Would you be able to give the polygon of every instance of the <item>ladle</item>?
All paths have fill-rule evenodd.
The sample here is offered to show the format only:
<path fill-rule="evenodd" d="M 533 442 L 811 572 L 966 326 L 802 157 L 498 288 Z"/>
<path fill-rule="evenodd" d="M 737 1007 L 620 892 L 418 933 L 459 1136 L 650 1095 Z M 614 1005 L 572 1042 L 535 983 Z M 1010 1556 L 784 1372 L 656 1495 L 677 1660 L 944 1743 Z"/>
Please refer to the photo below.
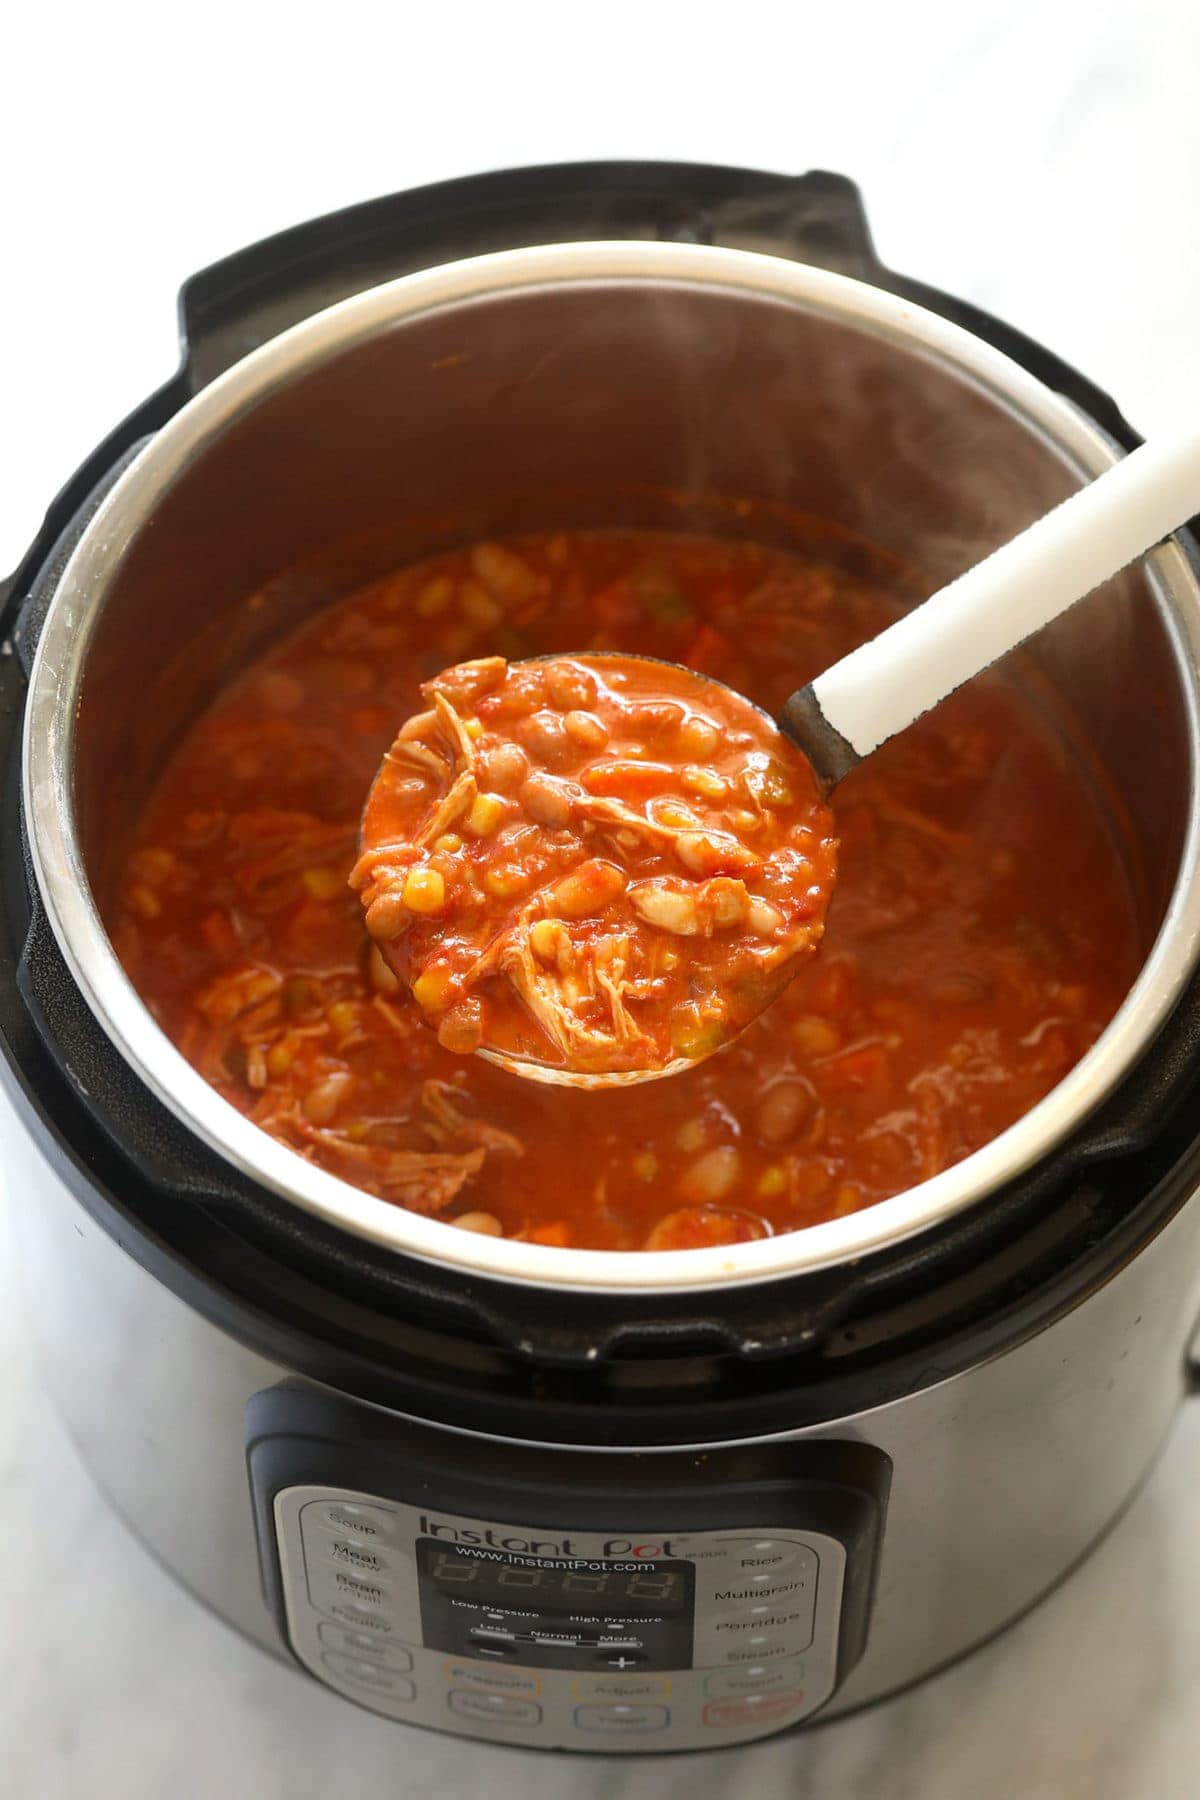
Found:
<path fill-rule="evenodd" d="M 1176 529 L 1200 508 L 1200 429 L 1192 431 L 1142 446 L 874 638 L 849 654 L 787 700 L 774 723 L 808 760 L 826 797 L 861 761 Z M 477 1053 L 528 1079 L 598 1089 L 660 1078 L 694 1065 L 697 1058 L 676 1058 L 660 1067 L 612 1072 L 564 1068 L 484 1046 Z M 712 676 L 696 677 L 697 687 L 712 684 Z M 1120 666 L 1113 666 L 1112 679 L 1121 680 Z"/>

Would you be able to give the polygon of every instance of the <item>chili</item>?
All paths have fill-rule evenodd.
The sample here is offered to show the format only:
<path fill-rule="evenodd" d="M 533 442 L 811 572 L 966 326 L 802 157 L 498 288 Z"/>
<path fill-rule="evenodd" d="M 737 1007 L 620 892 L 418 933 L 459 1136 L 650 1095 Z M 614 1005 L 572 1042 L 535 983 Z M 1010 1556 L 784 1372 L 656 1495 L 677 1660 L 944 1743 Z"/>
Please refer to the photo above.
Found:
<path fill-rule="evenodd" d="M 730 1242 L 809 1225 L 877 1202 L 953 1164 L 1010 1125 L 1063 1077 L 1113 1016 L 1138 966 L 1139 942 L 1123 864 L 1084 770 L 1049 716 L 1000 673 L 974 682 L 854 772 L 838 789 L 839 877 L 821 947 L 769 1009 L 717 1055 L 651 1087 L 595 1093 L 540 1086 L 444 1049 L 367 933 L 348 879 L 357 857 L 359 812 L 398 721 L 421 709 L 420 685 L 450 664 L 496 655 L 634 652 L 698 663 L 772 713 L 788 693 L 887 624 L 898 608 L 892 584 L 851 553 L 791 554 L 749 541 L 631 531 L 541 533 L 454 551 L 379 579 L 319 613 L 228 683 L 184 736 L 136 825 L 105 915 L 125 967 L 167 1034 L 226 1100 L 302 1156 L 383 1199 L 478 1230 L 558 1245 L 632 1250 Z"/>

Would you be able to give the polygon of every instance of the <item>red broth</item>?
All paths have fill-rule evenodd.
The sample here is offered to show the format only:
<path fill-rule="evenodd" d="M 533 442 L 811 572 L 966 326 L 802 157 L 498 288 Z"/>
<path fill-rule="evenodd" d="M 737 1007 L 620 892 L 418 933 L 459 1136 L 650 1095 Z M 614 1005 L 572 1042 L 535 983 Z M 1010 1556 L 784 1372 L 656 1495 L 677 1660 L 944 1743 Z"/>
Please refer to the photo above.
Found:
<path fill-rule="evenodd" d="M 739 540 L 616 530 L 530 535 L 453 552 L 376 581 L 318 615 L 231 681 L 183 739 L 139 822 L 108 917 L 124 966 L 167 1034 L 224 1098 L 302 1156 L 388 1201 L 478 1230 L 556 1245 L 632 1250 L 730 1242 L 810 1225 L 873 1204 L 953 1164 L 1012 1124 L 1065 1075 L 1113 1016 L 1139 965 L 1138 937 L 1124 868 L 1078 762 L 1013 684 L 995 675 L 972 684 L 849 776 L 835 795 L 840 872 L 822 944 L 767 1012 L 717 1055 L 649 1087 L 596 1093 L 540 1086 L 444 1049 L 363 928 L 360 904 L 349 886 L 363 801 L 400 720 L 421 709 L 420 684 L 452 661 L 573 652 L 645 652 L 716 676 L 769 710 L 896 615 L 887 587 L 811 558 Z"/>

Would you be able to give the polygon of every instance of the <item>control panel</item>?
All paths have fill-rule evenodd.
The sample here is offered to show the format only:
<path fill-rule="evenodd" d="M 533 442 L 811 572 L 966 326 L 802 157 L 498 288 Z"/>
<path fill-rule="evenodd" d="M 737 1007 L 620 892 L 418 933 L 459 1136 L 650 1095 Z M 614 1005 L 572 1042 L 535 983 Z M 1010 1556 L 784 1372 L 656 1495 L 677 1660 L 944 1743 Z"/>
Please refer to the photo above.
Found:
<path fill-rule="evenodd" d="M 446 1731 L 546 1748 L 674 1750 L 746 1741 L 799 1722 L 823 1704 L 836 1686 L 847 1557 L 838 1537 L 786 1521 L 677 1532 L 570 1530 L 435 1511 L 347 1488 L 297 1483 L 274 1494 L 274 1525 L 287 1634 L 299 1659 L 317 1677 L 373 1711 Z"/>

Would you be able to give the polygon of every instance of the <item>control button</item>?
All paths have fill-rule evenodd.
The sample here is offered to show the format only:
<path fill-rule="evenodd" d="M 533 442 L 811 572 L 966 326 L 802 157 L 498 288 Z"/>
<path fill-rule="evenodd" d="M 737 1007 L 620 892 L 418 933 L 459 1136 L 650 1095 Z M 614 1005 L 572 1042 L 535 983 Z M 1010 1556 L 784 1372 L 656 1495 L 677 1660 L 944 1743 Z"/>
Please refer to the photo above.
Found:
<path fill-rule="evenodd" d="M 582 1705 L 575 1708 L 574 1721 L 578 1729 L 612 1735 L 637 1734 L 665 1729 L 669 1721 L 669 1708 L 662 1706 L 617 1703 L 606 1705 Z"/>
<path fill-rule="evenodd" d="M 449 1661 L 444 1665 L 445 1680 L 456 1686 L 471 1686 L 489 1691 L 537 1696 L 541 1690 L 541 1679 L 535 1672 L 512 1666 L 486 1666 L 464 1661 Z"/>
<path fill-rule="evenodd" d="M 474 1653 L 480 1656 L 499 1658 L 515 1657 L 519 1651 L 515 1634 L 497 1629 L 479 1628 L 468 1632 L 468 1643 Z"/>
<path fill-rule="evenodd" d="M 448 1704 L 451 1711 L 461 1716 L 480 1722 L 505 1725 L 535 1725 L 541 1721 L 542 1708 L 534 1702 L 509 1695 L 469 1689 L 452 1690 L 448 1696 Z"/>
<path fill-rule="evenodd" d="M 594 1659 L 597 1664 L 621 1672 L 636 1668 L 648 1660 L 646 1653 L 630 1648 L 605 1647 L 596 1653 Z"/>
<path fill-rule="evenodd" d="M 672 1683 L 669 1678 L 652 1674 L 615 1674 L 581 1675 L 574 1679 L 572 1689 L 576 1697 L 583 1700 L 638 1701 L 669 1698 Z"/>
<path fill-rule="evenodd" d="M 397 1644 L 379 1640 L 368 1633 L 322 1622 L 318 1626 L 318 1637 L 326 1648 L 375 1660 L 399 1671 L 410 1670 L 414 1663 L 409 1649 Z"/>
<path fill-rule="evenodd" d="M 347 1568 L 369 1577 L 373 1573 L 387 1572 L 391 1566 L 387 1557 L 377 1548 L 365 1543 L 343 1538 L 333 1538 L 321 1547 L 325 1560 L 339 1568 Z"/>
<path fill-rule="evenodd" d="M 736 1645 L 723 1645 L 719 1647 L 724 1663 L 728 1665 L 741 1665 L 758 1664 L 781 1657 L 792 1656 L 808 1646 L 789 1639 L 759 1634 L 747 1638 Z"/>
<path fill-rule="evenodd" d="M 806 1648 L 810 1638 L 813 1618 L 813 1607 L 806 1607 L 784 1611 L 750 1608 L 731 1616 L 719 1616 L 707 1623 L 713 1639 L 722 1649 L 734 1643 L 761 1648 L 769 1641 L 782 1640 L 795 1650 Z"/>
<path fill-rule="evenodd" d="M 805 1677 L 805 1665 L 803 1659 L 771 1663 L 749 1663 L 709 1674 L 705 1683 L 705 1692 L 715 1697 L 739 1697 L 797 1689 Z"/>
<path fill-rule="evenodd" d="M 395 1516 L 381 1508 L 340 1501 L 308 1502 L 300 1511 L 300 1520 L 303 1529 L 314 1523 L 336 1534 L 352 1535 L 362 1540 L 374 1542 L 393 1535 L 397 1527 Z"/>
<path fill-rule="evenodd" d="M 364 1687 L 380 1692 L 385 1692 L 399 1700 L 411 1700 L 415 1698 L 415 1685 L 409 1677 L 377 1663 L 330 1651 L 322 1654 L 321 1661 L 331 1672 Z"/>
<path fill-rule="evenodd" d="M 792 1540 L 764 1537 L 758 1538 L 734 1538 L 723 1540 L 722 1549 L 735 1565 L 749 1575 L 756 1573 L 777 1573 L 803 1559 L 815 1566 L 818 1559 L 810 1546 Z"/>
<path fill-rule="evenodd" d="M 784 1693 L 752 1695 L 739 1699 L 709 1701 L 703 1708 L 702 1719 L 706 1726 L 740 1727 L 761 1725 L 781 1721 L 797 1710 L 803 1704 L 804 1696 L 803 1690 L 793 1690 Z"/>
<path fill-rule="evenodd" d="M 365 1629 L 380 1637 L 388 1636 L 394 1632 L 394 1626 L 390 1621 L 368 1607 L 361 1606 L 342 1601 L 335 1601 L 326 1608 L 332 1616 L 357 1628 Z"/>
<path fill-rule="evenodd" d="M 385 1607 L 391 1597 L 390 1591 L 384 1583 L 354 1574 L 339 1569 L 333 1576 L 333 1589 L 337 1595 L 367 1607 L 380 1608 Z"/>
<path fill-rule="evenodd" d="M 736 1612 L 745 1615 L 764 1616 L 774 1610 L 782 1611 L 801 1605 L 811 1608 L 815 1598 L 815 1586 L 804 1570 L 794 1574 L 737 1580 L 729 1585 L 716 1588 L 710 1596 L 711 1604 L 723 1613 Z"/>
<path fill-rule="evenodd" d="M 547 1632 L 533 1632 L 529 1639 L 534 1645 L 547 1648 L 576 1649 L 580 1644 L 580 1637 L 576 1634 L 567 1634 Z"/>

